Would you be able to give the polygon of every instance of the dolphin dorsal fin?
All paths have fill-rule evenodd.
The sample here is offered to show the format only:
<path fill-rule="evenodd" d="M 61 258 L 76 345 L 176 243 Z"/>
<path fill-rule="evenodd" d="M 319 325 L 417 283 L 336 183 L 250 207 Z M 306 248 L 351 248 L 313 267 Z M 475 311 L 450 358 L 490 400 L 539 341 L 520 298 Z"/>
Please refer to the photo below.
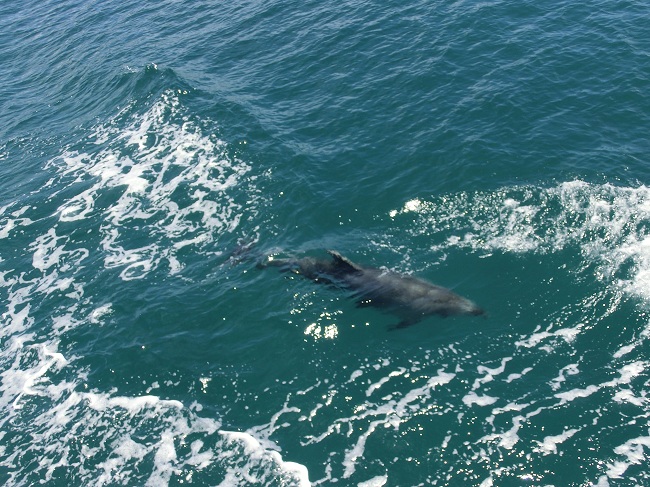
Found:
<path fill-rule="evenodd" d="M 334 259 L 337 265 L 342 267 L 347 268 L 351 271 L 360 272 L 364 269 L 358 265 L 354 263 L 347 258 L 343 256 L 338 252 L 333 250 L 327 250 L 327 253 L 331 255 Z"/>

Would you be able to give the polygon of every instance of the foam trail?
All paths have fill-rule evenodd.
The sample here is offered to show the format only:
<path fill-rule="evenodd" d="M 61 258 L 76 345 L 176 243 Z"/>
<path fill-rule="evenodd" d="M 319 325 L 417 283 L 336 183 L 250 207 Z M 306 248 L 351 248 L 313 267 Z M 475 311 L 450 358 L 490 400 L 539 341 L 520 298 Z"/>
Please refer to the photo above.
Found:
<path fill-rule="evenodd" d="M 241 476 L 241 472 L 247 472 L 245 476 L 246 481 L 255 484 L 262 482 L 264 478 L 270 474 L 274 477 L 286 477 L 286 481 L 297 487 L 310 487 L 310 483 L 307 470 L 303 465 L 292 462 L 283 461 L 281 455 L 276 451 L 264 448 L 260 442 L 250 434 L 246 433 L 227 431 L 219 431 L 227 444 L 238 443 L 243 449 L 243 454 L 238 463 L 245 462 L 245 469 L 240 464 L 236 469 L 227 471 L 225 480 L 220 485 L 225 487 L 233 483 Z M 257 474 L 260 470 L 264 473 L 261 477 Z"/>
<path fill-rule="evenodd" d="M 460 193 L 429 200 L 414 199 L 405 203 L 402 208 L 389 211 L 388 218 L 397 220 L 412 219 L 414 224 L 410 232 L 413 238 L 425 234 L 430 241 L 439 242 L 432 247 L 432 251 L 443 252 L 452 248 L 463 248 L 485 253 L 498 252 L 519 253 L 554 253 L 570 247 L 578 246 L 585 262 L 597 262 L 596 277 L 615 285 L 625 292 L 650 301 L 650 226 L 650 190 L 647 186 L 625 187 L 608 184 L 592 184 L 578 180 L 561 183 L 554 187 L 544 188 L 531 186 L 509 187 L 493 192 Z"/>
<path fill-rule="evenodd" d="M 58 213 L 60 222 L 83 224 L 100 220 L 101 244 L 105 268 L 121 268 L 120 277 L 124 280 L 142 279 L 164 264 L 172 275 L 180 272 L 184 265 L 178 252 L 189 246 L 198 252 L 215 252 L 209 249 L 220 236 L 234 232 L 244 217 L 255 216 L 258 191 L 252 183 L 251 165 L 229 155 L 227 145 L 213 135 L 204 134 L 200 122 L 189 120 L 175 92 L 167 91 L 146 113 L 131 115 L 132 107 L 126 107 L 113 123 L 97 127 L 89 138 L 100 148 L 96 151 L 68 150 L 48 165 L 60 174 L 52 184 L 74 186 L 82 182 L 91 185 L 59 204 Z M 109 193 L 117 196 L 105 207 L 96 206 Z"/>

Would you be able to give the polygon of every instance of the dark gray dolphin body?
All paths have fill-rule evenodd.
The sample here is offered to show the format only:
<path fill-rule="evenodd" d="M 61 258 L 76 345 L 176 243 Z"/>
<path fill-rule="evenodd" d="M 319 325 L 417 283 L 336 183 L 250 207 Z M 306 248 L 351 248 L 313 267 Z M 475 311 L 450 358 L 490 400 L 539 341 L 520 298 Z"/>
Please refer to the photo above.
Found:
<path fill-rule="evenodd" d="M 351 291 L 359 306 L 373 306 L 396 314 L 401 320 L 394 328 L 405 328 L 418 322 L 424 317 L 435 314 L 443 316 L 458 315 L 481 315 L 485 312 L 471 301 L 456 294 L 448 289 L 408 275 L 369 267 L 364 267 L 352 262 L 338 253 L 330 250 L 331 260 L 308 257 L 293 259 L 277 259 L 269 258 L 262 266 L 277 266 L 286 271 L 297 273 L 315 281 L 330 284 Z"/>

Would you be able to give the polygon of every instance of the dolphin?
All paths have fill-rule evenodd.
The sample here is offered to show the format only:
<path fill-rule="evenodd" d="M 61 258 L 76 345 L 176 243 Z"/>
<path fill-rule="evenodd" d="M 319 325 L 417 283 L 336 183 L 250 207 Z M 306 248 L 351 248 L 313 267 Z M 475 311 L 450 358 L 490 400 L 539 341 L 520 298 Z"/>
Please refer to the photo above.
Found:
<path fill-rule="evenodd" d="M 444 317 L 452 315 L 485 315 L 484 310 L 471 301 L 445 288 L 411 276 L 392 271 L 362 266 L 351 261 L 336 251 L 327 250 L 332 259 L 320 259 L 312 257 L 278 259 L 269 256 L 259 267 L 278 266 L 284 271 L 296 273 L 317 282 L 328 284 L 350 291 L 357 302 L 358 307 L 373 306 L 397 315 L 401 320 L 390 329 L 402 329 L 417 323 L 425 317 L 436 314 Z"/>

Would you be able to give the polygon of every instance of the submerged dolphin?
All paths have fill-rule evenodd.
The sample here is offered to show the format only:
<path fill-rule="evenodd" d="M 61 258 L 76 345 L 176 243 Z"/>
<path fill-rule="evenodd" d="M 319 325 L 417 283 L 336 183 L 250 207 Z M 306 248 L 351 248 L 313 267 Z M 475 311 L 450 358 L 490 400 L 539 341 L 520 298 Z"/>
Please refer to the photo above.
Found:
<path fill-rule="evenodd" d="M 445 288 L 405 274 L 369 267 L 364 267 L 352 262 L 335 251 L 329 250 L 332 260 L 309 257 L 294 259 L 276 259 L 269 257 L 262 266 L 277 266 L 286 271 L 297 273 L 315 281 L 330 284 L 351 291 L 359 306 L 372 306 L 384 309 L 398 316 L 402 320 L 392 328 L 405 328 L 418 322 L 424 317 L 435 314 L 443 316 L 456 315 L 482 315 L 485 311 L 471 301 L 456 294 Z"/>

